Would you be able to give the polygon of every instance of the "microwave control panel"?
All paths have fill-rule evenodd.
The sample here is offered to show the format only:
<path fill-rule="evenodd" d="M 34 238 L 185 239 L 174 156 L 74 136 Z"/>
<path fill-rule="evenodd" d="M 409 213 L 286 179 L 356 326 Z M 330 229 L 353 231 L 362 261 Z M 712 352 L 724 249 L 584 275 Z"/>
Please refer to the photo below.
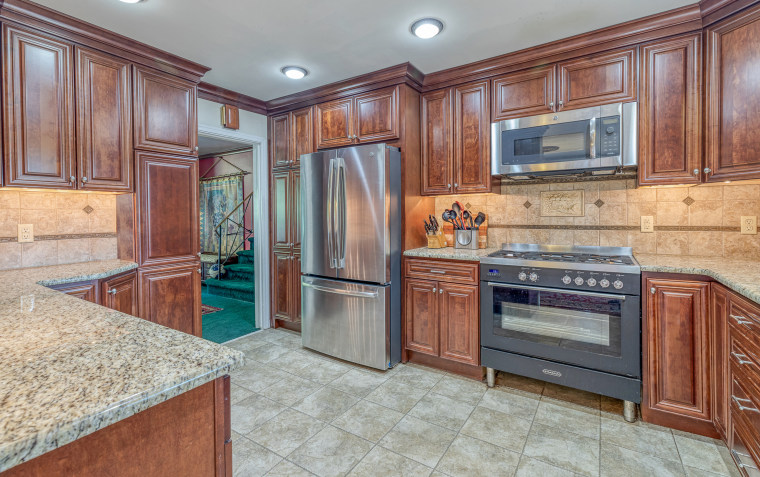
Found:
<path fill-rule="evenodd" d="M 609 117 L 604 117 L 599 120 L 599 133 L 597 134 L 600 139 L 600 153 L 601 157 L 619 156 L 621 153 L 621 131 L 620 116 L 613 116 Z"/>

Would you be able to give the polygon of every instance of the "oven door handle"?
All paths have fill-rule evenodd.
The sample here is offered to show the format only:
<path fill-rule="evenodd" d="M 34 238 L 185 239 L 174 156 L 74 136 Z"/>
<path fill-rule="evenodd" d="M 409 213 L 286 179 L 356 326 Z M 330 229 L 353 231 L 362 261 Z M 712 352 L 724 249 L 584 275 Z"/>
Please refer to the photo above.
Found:
<path fill-rule="evenodd" d="M 493 287 L 513 288 L 520 289 L 530 290 L 551 292 L 569 294 L 597 297 L 615 299 L 622 301 L 626 300 L 626 295 L 620 295 L 601 293 L 587 292 L 583 291 L 549 288 L 534 286 L 526 286 L 493 282 L 487 282 L 488 286 Z"/>

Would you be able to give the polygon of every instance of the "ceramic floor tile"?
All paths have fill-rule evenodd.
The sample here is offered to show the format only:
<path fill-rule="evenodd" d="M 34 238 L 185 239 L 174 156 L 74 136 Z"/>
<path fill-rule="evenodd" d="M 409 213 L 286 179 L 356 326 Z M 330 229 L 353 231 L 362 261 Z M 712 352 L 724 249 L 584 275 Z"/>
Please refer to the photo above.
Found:
<path fill-rule="evenodd" d="M 487 386 L 483 383 L 473 380 L 462 378 L 456 378 L 449 376 L 444 376 L 432 389 L 433 392 L 473 405 L 477 405 L 480 400 L 487 390 Z"/>
<path fill-rule="evenodd" d="M 685 437 L 677 434 L 674 438 L 683 464 L 690 467 L 715 473 L 722 475 L 730 475 L 729 467 L 720 453 L 716 444 L 712 442 L 705 442 L 696 439 Z"/>
<path fill-rule="evenodd" d="M 348 372 L 351 368 L 339 362 L 326 359 L 317 359 L 309 366 L 297 373 L 301 377 L 323 384 L 327 384 L 335 380 Z"/>
<path fill-rule="evenodd" d="M 253 430 L 248 436 L 253 441 L 282 456 L 286 456 L 322 429 L 325 423 L 305 414 L 292 409 L 287 409 Z"/>
<path fill-rule="evenodd" d="M 265 475 L 268 477 L 309 477 L 315 475 L 310 472 L 286 460 L 283 460 Z"/>
<path fill-rule="evenodd" d="M 467 435 L 516 452 L 522 452 L 531 427 L 531 421 L 519 418 L 513 415 L 502 413 L 479 405 L 473 412 L 461 430 L 461 434 Z"/>
<path fill-rule="evenodd" d="M 685 476 L 683 467 L 680 462 L 662 459 L 657 457 L 616 446 L 602 441 L 600 470 L 602 477 L 616 477 L 620 476 L 641 477 L 681 477 Z"/>
<path fill-rule="evenodd" d="M 684 466 L 684 469 L 686 477 L 725 477 L 723 475 L 687 466 Z M 739 473 L 738 469 L 733 463 L 729 468 L 730 474 L 728 474 L 732 477 L 744 477 Z"/>
<path fill-rule="evenodd" d="M 599 440 L 585 437 L 558 429 L 533 423 L 523 453 L 529 456 L 553 465 L 576 473 L 593 477 L 598 475 L 599 469 Z"/>
<path fill-rule="evenodd" d="M 287 379 L 288 374 L 266 367 L 254 362 L 255 363 L 248 363 L 244 366 L 230 373 L 231 380 L 231 384 L 235 384 L 243 387 L 251 391 L 259 392 L 272 385 Z"/>
<path fill-rule="evenodd" d="M 405 416 L 399 412 L 369 401 L 362 400 L 333 421 L 332 425 L 363 438 L 376 443 Z"/>
<path fill-rule="evenodd" d="M 359 398 L 328 387 L 325 387 L 320 390 L 308 396 L 298 403 L 293 406 L 293 408 L 304 413 L 323 421 L 329 422 L 336 418 L 357 402 Z"/>
<path fill-rule="evenodd" d="M 282 460 L 282 457 L 259 445 L 243 437 L 238 437 L 233 439 L 232 444 L 232 471 L 234 477 L 243 476 L 247 477 L 262 476 L 265 474 Z"/>
<path fill-rule="evenodd" d="M 235 404 L 231 405 L 231 426 L 233 430 L 241 434 L 246 434 L 286 409 L 286 406 L 283 405 L 257 394 L 255 394 Z"/>
<path fill-rule="evenodd" d="M 534 418 L 534 422 L 544 425 L 557 428 L 584 436 L 596 439 L 600 439 L 600 416 L 596 413 L 590 413 L 545 401 L 542 400 L 539 405 L 536 414 Z"/>
<path fill-rule="evenodd" d="M 381 446 L 421 463 L 429 467 L 434 468 L 456 436 L 456 433 L 407 415 L 379 442 Z"/>
<path fill-rule="evenodd" d="M 475 477 L 495 475 L 512 475 L 518 464 L 521 455 L 505 449 L 467 436 L 459 435 L 452 443 L 438 464 L 436 469 L 452 476 L 471 476 Z"/>
<path fill-rule="evenodd" d="M 543 392 L 543 396 L 562 401 L 568 402 L 595 409 L 600 409 L 600 395 L 588 392 L 554 384 L 552 383 L 547 383 L 544 388 Z"/>
<path fill-rule="evenodd" d="M 389 379 L 373 391 L 367 395 L 366 399 L 373 402 L 404 413 L 408 412 L 427 392 L 423 389 L 418 388 L 400 382 Z"/>
<path fill-rule="evenodd" d="M 431 392 L 425 396 L 409 411 L 409 415 L 446 428 L 457 432 L 464 424 L 474 409 L 474 406 L 445 396 L 436 394 Z"/>
<path fill-rule="evenodd" d="M 394 375 L 392 379 L 402 382 L 408 385 L 428 390 L 434 387 L 444 376 L 441 372 L 432 371 L 419 367 L 406 365 L 398 370 Z"/>
<path fill-rule="evenodd" d="M 263 363 L 268 363 L 274 361 L 279 357 L 290 352 L 292 350 L 270 342 L 254 349 L 246 353 L 247 358 Z"/>
<path fill-rule="evenodd" d="M 257 348 L 265 345 L 267 342 L 263 340 L 248 337 L 244 337 L 233 341 L 225 343 L 224 346 L 230 347 L 237 350 L 242 351 L 247 357 L 248 353 Z"/>
<path fill-rule="evenodd" d="M 540 402 L 538 398 L 531 398 L 524 395 L 502 390 L 489 389 L 480 401 L 479 406 L 485 407 L 524 419 L 532 421 L 534 417 Z"/>
<path fill-rule="evenodd" d="M 309 355 L 309 354 L 298 351 L 290 351 L 277 358 L 276 366 L 278 370 L 284 371 L 291 374 L 297 375 L 309 367 L 319 363 L 318 358 Z"/>
<path fill-rule="evenodd" d="M 376 446 L 368 453 L 360 463 L 356 465 L 349 475 L 355 477 L 395 476 L 404 477 L 424 477 L 430 475 L 431 469 L 417 462 L 390 451 L 380 446 Z"/>
<path fill-rule="evenodd" d="M 603 417 L 601 421 L 601 433 L 603 442 L 668 460 L 681 461 L 672 433 L 666 428 L 659 430 L 645 425 L 640 421 L 632 423 L 610 419 Z"/>
<path fill-rule="evenodd" d="M 571 471 L 556 467 L 541 461 L 522 455 L 516 472 L 514 477 L 573 477 L 577 475 Z"/>
<path fill-rule="evenodd" d="M 355 369 L 351 369 L 345 374 L 330 383 L 330 386 L 349 394 L 363 398 L 387 380 L 383 375 L 372 374 Z"/>
<path fill-rule="evenodd" d="M 346 475 L 372 448 L 372 443 L 332 426 L 328 426 L 290 454 L 287 459 L 299 466 L 322 477 Z"/>
<path fill-rule="evenodd" d="M 240 401 L 253 395 L 254 393 L 251 391 L 238 385 L 231 383 L 230 388 L 230 403 L 234 404 Z"/>
<path fill-rule="evenodd" d="M 271 399 L 288 406 L 293 405 L 322 388 L 321 384 L 293 375 L 291 375 L 286 378 L 276 383 L 262 391 L 259 392 Z"/>

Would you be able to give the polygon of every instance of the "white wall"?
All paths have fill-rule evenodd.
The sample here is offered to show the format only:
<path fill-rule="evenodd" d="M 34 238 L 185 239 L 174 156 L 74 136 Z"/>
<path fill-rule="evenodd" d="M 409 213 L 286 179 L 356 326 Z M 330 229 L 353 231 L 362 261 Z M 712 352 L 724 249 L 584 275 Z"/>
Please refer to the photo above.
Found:
<path fill-rule="evenodd" d="M 252 136 L 256 136 L 267 140 L 267 116 L 246 111 L 239 109 L 240 127 L 237 131 L 230 129 L 226 130 L 233 136 L 236 132 Z M 217 128 L 222 128 L 220 108 L 222 104 L 198 98 L 198 120 L 199 126 L 205 126 Z"/>

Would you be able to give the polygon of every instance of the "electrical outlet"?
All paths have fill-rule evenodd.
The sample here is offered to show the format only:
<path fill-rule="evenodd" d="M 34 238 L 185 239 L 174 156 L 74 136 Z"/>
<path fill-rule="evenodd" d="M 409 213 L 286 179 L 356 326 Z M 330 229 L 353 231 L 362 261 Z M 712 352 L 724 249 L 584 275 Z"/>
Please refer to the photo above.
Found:
<path fill-rule="evenodd" d="M 34 242 L 33 224 L 18 224 L 18 242 L 23 243 Z"/>
<path fill-rule="evenodd" d="M 741 216 L 741 234 L 757 234 L 757 216 Z"/>
<path fill-rule="evenodd" d="M 640 222 L 641 232 L 646 233 L 650 233 L 654 232 L 654 216 L 640 216 Z"/>

